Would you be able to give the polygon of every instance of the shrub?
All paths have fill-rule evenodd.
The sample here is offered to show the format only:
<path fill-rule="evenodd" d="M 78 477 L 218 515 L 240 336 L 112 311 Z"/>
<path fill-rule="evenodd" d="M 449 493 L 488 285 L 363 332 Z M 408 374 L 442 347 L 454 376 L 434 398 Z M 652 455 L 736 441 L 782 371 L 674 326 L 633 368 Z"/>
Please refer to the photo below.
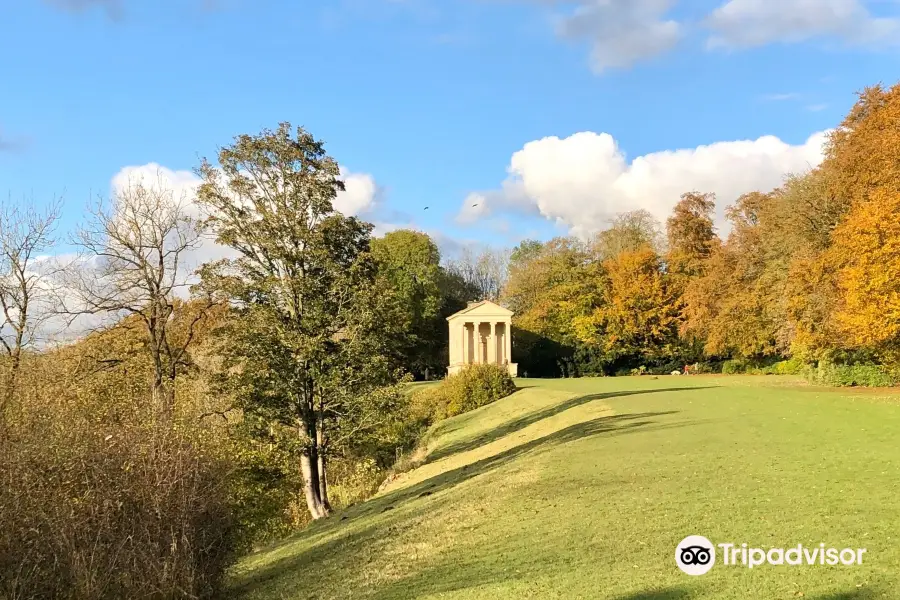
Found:
<path fill-rule="evenodd" d="M 742 374 L 746 372 L 748 366 L 746 360 L 742 359 L 733 359 L 731 360 L 726 360 L 722 365 L 722 374 L 730 375 L 737 374 Z"/>
<path fill-rule="evenodd" d="M 798 358 L 793 358 L 786 360 L 778 360 L 774 357 L 756 359 L 739 358 L 723 361 L 721 370 L 722 374 L 779 375 L 786 375 L 801 374 L 806 367 L 804 362 Z"/>
<path fill-rule="evenodd" d="M 107 434 L 81 429 L 67 434 L 58 422 L 47 428 L 37 427 L 24 435 L 10 434 L 0 452 L 0 589 L 1 598 L 56 598 L 94 600 L 128 598 L 214 597 L 234 551 L 235 531 L 224 488 L 227 475 L 216 462 L 206 460 L 188 440 L 173 432 L 165 433 L 120 427 Z"/>
<path fill-rule="evenodd" d="M 501 366 L 489 364 L 476 364 L 465 368 L 458 373 L 447 377 L 439 384 L 415 393 L 411 403 L 411 410 L 417 418 L 426 419 L 431 423 L 484 406 L 508 395 L 515 391 L 515 385 L 506 368 Z"/>
<path fill-rule="evenodd" d="M 861 386 L 866 387 L 888 387 L 900 384 L 900 376 L 880 365 L 868 364 L 843 365 L 822 361 L 817 369 L 810 369 L 807 376 L 814 382 L 832 386 L 847 387 Z"/>
<path fill-rule="evenodd" d="M 72 349 L 28 360 L 0 428 L 0 598 L 21 600 L 43 598 L 75 600 L 198 598 L 218 597 L 222 578 L 238 548 L 239 532 L 231 490 L 233 464 L 216 456 L 197 428 L 197 418 L 163 425 L 148 417 L 149 398 L 142 380 L 129 387 L 114 370 L 97 370 L 96 364 Z"/>
<path fill-rule="evenodd" d="M 802 374 L 807 366 L 801 358 L 792 358 L 774 364 L 770 368 L 772 374 L 781 375 L 793 375 Z"/>

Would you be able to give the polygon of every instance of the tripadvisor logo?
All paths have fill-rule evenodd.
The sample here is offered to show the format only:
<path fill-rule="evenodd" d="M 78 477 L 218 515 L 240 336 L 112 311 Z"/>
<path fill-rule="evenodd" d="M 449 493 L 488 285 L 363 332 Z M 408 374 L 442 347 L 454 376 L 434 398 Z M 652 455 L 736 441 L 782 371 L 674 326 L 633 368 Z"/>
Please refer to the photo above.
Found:
<path fill-rule="evenodd" d="M 751 569 L 765 564 L 797 566 L 802 565 L 846 565 L 861 565 L 866 549 L 845 548 L 840 550 L 833 548 L 826 548 L 824 543 L 809 547 L 798 544 L 789 548 L 772 548 L 766 549 L 751 547 L 746 544 L 726 543 L 714 544 L 704 536 L 692 535 L 681 541 L 676 548 L 675 557 L 677 566 L 684 572 L 693 576 L 706 574 L 716 563 L 716 548 L 720 550 L 721 563 L 727 566 L 744 566 Z"/>

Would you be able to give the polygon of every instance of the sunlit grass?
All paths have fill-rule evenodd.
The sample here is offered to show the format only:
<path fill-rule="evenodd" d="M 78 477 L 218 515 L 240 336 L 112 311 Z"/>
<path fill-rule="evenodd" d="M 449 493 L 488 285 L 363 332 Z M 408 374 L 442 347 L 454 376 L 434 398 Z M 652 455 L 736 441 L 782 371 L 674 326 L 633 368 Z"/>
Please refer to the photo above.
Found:
<path fill-rule="evenodd" d="M 868 394 L 812 388 L 788 377 L 658 377 L 517 381 L 522 390 L 497 403 L 440 423 L 430 438 L 426 463 L 392 483 L 382 494 L 242 562 L 234 575 L 234 592 L 244 599 L 357 598 L 606 598 L 640 600 L 675 598 L 899 598 L 900 582 L 900 407 L 891 393 Z M 702 577 L 688 577 L 675 568 L 674 546 L 688 534 L 756 546 L 825 545 L 868 549 L 862 567 L 764 567 L 752 569 L 718 566 Z"/>

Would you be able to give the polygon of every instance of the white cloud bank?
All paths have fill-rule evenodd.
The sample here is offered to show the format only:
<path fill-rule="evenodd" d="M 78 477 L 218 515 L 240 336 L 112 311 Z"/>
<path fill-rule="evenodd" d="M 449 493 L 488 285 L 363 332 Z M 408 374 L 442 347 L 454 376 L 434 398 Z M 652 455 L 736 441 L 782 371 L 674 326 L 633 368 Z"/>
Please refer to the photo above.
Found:
<path fill-rule="evenodd" d="M 734 202 L 741 194 L 756 190 L 767 191 L 781 184 L 786 174 L 806 171 L 820 163 L 827 132 L 814 133 L 801 145 L 789 145 L 773 135 L 751 140 L 719 142 L 690 149 L 656 152 L 637 157 L 629 162 L 613 137 L 606 133 L 580 132 L 567 138 L 549 137 L 530 142 L 512 155 L 505 179 L 498 190 L 471 193 L 464 201 L 457 218 L 460 223 L 471 223 L 498 210 L 524 211 L 537 214 L 568 227 L 573 234 L 580 235 L 605 228 L 612 217 L 621 212 L 645 208 L 663 222 L 682 193 L 691 191 L 714 192 L 717 196 L 717 223 L 722 228 L 724 207 Z"/>

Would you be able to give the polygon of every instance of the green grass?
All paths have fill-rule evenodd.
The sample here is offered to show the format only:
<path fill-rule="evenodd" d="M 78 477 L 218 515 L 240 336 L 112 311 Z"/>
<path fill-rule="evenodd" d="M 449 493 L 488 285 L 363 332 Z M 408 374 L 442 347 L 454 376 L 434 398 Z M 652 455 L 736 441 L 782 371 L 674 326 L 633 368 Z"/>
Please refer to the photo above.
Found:
<path fill-rule="evenodd" d="M 234 573 L 233 590 L 241 600 L 442 598 L 447 599 L 600 598 L 623 600 L 659 600 L 679 598 L 810 598 L 822 600 L 900 598 L 900 399 L 883 392 L 840 391 L 806 386 L 793 377 L 664 376 L 565 380 L 517 380 L 522 390 L 504 400 L 438 424 L 430 439 L 426 463 L 392 483 L 381 495 L 243 560 Z M 818 546 L 868 548 L 862 566 L 725 567 L 720 562 L 705 576 L 691 577 L 680 572 L 673 561 L 676 544 L 690 533 L 759 547 Z"/>

